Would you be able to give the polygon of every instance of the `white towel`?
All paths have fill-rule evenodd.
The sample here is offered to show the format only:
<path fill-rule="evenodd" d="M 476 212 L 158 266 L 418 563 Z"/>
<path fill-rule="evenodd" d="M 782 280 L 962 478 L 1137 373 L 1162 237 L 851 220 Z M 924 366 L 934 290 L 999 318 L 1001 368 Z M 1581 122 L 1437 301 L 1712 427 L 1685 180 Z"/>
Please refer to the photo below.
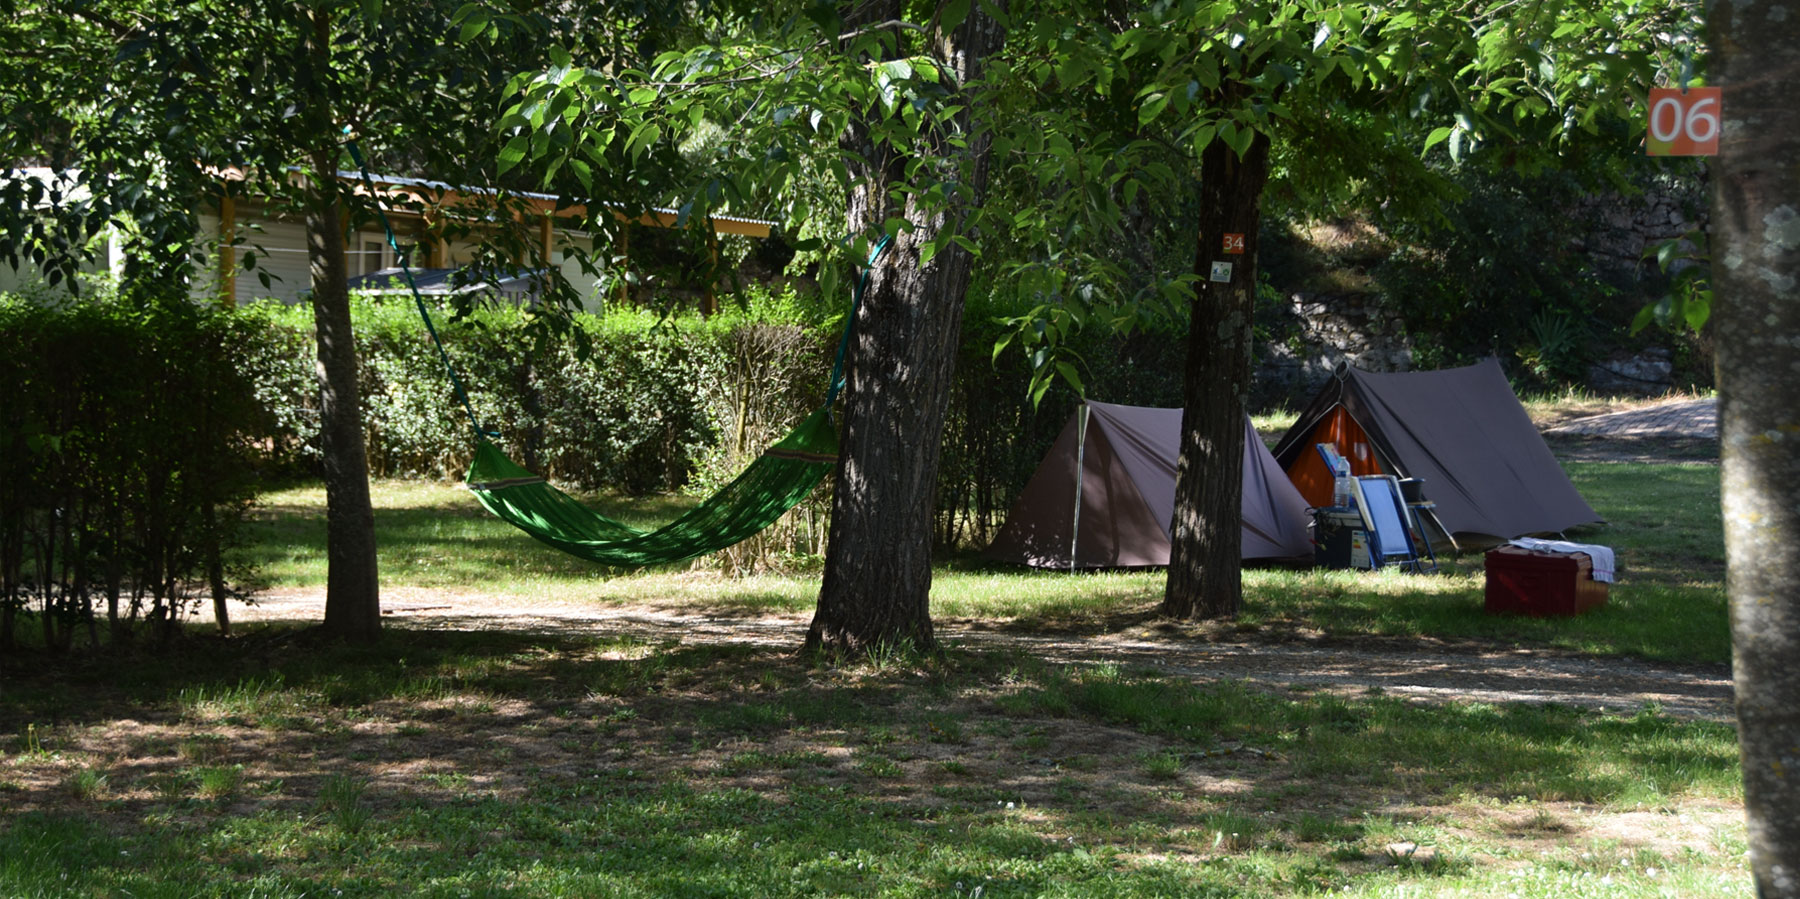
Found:
<path fill-rule="evenodd" d="M 1581 553 L 1589 555 L 1591 562 L 1591 576 L 1594 581 L 1606 583 L 1614 582 L 1615 563 L 1613 550 L 1605 546 L 1524 537 L 1509 541 L 1509 544 L 1535 551 L 1558 553 Z"/>

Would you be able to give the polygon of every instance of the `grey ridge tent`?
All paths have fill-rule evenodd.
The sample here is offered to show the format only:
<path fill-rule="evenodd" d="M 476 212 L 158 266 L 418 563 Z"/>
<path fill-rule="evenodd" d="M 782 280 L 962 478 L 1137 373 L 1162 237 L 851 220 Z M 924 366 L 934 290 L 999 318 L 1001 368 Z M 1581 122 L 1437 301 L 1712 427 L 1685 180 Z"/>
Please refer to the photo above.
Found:
<path fill-rule="evenodd" d="M 1442 531 L 1458 544 L 1489 544 L 1529 534 L 1551 533 L 1602 520 L 1570 482 L 1511 389 L 1496 359 L 1490 358 L 1471 366 L 1435 371 L 1373 374 L 1342 366 L 1273 449 L 1274 457 L 1311 504 L 1326 505 L 1331 498 L 1331 480 L 1314 444 L 1332 441 L 1350 462 L 1353 474 L 1387 474 L 1420 480 L 1424 499 L 1436 505 L 1431 511 Z"/>
<path fill-rule="evenodd" d="M 1010 510 L 1008 519 L 985 553 L 988 557 L 1037 567 L 1092 568 L 1159 566 L 1168 564 L 1182 410 L 1088 402 L 1074 414 Z M 1291 558 L 1312 554 L 1307 504 L 1274 461 L 1246 418 L 1242 546 L 1243 558 Z"/>

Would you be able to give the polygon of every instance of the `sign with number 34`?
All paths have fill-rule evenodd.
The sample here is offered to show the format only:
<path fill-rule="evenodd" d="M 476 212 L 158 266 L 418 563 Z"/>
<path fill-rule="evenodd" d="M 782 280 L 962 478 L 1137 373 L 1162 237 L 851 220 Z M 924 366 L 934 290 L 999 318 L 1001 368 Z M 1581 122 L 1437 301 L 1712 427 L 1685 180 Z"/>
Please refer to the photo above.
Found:
<path fill-rule="evenodd" d="M 1652 88 L 1649 93 L 1649 116 L 1646 142 L 1647 154 L 1653 156 L 1674 156 L 1717 155 L 1720 130 L 1721 88 L 1691 88 L 1684 91 L 1672 88 Z"/>

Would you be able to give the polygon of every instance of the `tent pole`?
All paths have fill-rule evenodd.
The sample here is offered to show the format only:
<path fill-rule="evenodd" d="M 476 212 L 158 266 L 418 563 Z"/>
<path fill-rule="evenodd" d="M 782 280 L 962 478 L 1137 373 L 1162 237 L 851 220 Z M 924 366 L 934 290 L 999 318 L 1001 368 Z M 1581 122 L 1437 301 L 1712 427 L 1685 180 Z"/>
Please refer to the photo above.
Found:
<path fill-rule="evenodd" d="M 1085 445 L 1090 407 L 1084 403 L 1079 407 L 1077 421 L 1077 463 L 1074 504 L 1072 520 L 1069 568 L 1072 572 L 1076 568 L 1080 517 L 1083 495 L 1083 478 L 1085 466 Z"/>

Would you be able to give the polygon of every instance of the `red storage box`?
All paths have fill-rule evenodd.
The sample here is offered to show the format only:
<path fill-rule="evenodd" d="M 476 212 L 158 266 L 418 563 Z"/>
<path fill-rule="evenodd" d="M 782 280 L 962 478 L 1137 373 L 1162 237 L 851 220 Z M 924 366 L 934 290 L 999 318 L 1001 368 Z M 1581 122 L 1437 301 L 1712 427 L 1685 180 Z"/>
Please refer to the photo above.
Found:
<path fill-rule="evenodd" d="M 1485 558 L 1486 577 L 1485 610 L 1489 613 L 1514 613 L 1540 617 L 1574 615 L 1606 603 L 1608 584 L 1591 579 L 1591 558 L 1585 553 L 1560 553 L 1538 552 L 1507 544 L 1487 552 Z"/>

